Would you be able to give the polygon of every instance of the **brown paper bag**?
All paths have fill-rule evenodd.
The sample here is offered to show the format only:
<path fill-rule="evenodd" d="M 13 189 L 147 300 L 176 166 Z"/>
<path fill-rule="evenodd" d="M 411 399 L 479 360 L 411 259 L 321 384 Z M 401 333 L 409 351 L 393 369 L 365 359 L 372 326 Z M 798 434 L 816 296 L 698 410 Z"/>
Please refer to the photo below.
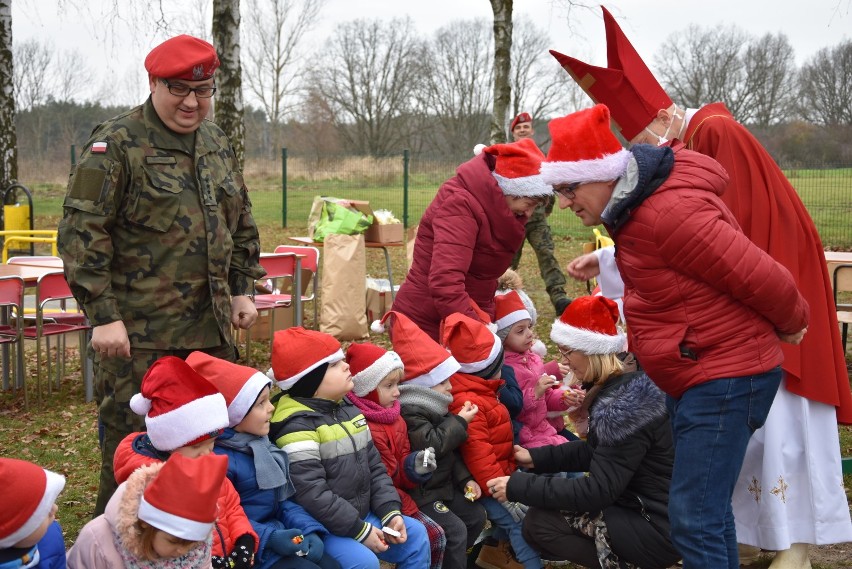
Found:
<path fill-rule="evenodd" d="M 333 336 L 342 341 L 362 339 L 368 337 L 368 325 L 366 317 L 366 271 L 364 235 L 349 235 L 329 234 L 324 242 L 321 290 L 322 297 L 320 323 L 320 330 Z"/>

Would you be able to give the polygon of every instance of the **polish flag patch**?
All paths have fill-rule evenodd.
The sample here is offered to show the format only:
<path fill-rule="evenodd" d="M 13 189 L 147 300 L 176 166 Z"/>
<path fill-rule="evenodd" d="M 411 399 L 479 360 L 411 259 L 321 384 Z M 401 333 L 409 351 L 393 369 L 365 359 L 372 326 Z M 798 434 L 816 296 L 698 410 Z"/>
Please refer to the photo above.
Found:
<path fill-rule="evenodd" d="M 106 153 L 107 149 L 107 142 L 94 142 L 91 147 L 91 153 Z"/>

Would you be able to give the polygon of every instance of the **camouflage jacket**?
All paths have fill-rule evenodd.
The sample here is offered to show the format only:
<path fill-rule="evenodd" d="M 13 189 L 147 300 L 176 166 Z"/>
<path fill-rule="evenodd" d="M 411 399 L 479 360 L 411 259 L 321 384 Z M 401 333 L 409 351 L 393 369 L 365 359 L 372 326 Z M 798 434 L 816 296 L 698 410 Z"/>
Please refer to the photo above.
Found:
<path fill-rule="evenodd" d="M 179 135 L 166 128 L 149 101 L 97 127 L 71 175 L 64 203 L 64 217 L 59 225 L 58 244 L 72 292 L 94 326 L 124 320 L 132 347 L 152 349 L 195 349 L 231 343 L 230 296 L 249 294 L 254 280 L 265 274 L 259 263 L 259 237 L 243 178 L 226 135 L 213 122 L 205 121 L 194 134 Z"/>

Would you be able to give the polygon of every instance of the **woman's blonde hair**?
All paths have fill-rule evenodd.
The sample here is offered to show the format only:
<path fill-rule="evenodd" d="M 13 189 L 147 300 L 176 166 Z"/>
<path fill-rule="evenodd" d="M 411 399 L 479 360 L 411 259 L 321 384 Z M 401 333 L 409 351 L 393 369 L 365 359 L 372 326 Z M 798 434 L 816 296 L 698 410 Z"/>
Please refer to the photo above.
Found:
<path fill-rule="evenodd" d="M 578 378 L 585 382 L 589 382 L 597 385 L 602 383 L 612 376 L 622 375 L 623 371 L 623 363 L 614 353 L 600 354 L 586 354 L 589 364 L 584 378 Z"/>
<path fill-rule="evenodd" d="M 141 520 L 137 520 L 135 524 L 139 533 L 139 542 L 145 559 L 149 561 L 158 561 L 160 558 L 153 548 L 153 541 L 157 532 L 163 531 Z M 176 544 L 181 545 L 187 545 L 199 542 L 172 536 L 176 539 Z"/>

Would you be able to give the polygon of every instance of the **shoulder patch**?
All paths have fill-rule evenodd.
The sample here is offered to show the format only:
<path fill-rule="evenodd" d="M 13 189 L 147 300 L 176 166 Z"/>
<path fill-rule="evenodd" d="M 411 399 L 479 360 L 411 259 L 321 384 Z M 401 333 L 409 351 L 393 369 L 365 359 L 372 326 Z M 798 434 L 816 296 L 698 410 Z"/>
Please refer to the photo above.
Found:
<path fill-rule="evenodd" d="M 91 147 L 91 152 L 95 154 L 107 153 L 107 141 L 99 141 L 93 143 Z"/>

